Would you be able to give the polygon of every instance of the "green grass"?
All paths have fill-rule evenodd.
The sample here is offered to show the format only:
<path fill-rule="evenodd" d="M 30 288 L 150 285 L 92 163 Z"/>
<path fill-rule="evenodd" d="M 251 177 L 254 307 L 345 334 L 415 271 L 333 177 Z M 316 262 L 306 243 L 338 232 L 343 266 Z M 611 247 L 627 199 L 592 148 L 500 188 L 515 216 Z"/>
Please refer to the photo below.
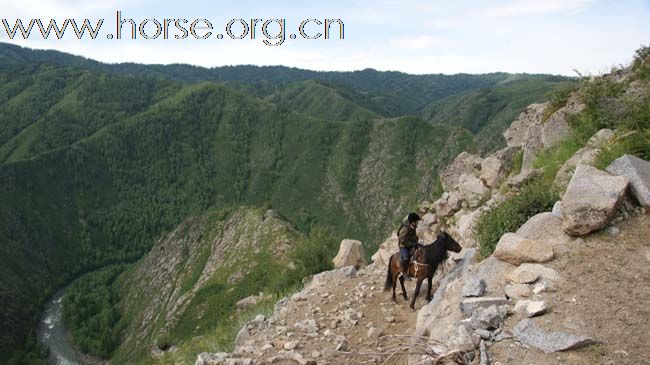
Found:
<path fill-rule="evenodd" d="M 498 242 L 502 235 L 509 232 L 514 232 L 531 217 L 539 213 L 550 210 L 557 198 L 557 194 L 548 188 L 550 187 L 540 181 L 536 181 L 524 186 L 521 191 L 515 194 L 500 204 L 486 211 L 480 215 L 474 227 L 473 234 L 478 243 L 479 251 L 481 258 L 485 258 L 491 255 L 495 249 Z"/>

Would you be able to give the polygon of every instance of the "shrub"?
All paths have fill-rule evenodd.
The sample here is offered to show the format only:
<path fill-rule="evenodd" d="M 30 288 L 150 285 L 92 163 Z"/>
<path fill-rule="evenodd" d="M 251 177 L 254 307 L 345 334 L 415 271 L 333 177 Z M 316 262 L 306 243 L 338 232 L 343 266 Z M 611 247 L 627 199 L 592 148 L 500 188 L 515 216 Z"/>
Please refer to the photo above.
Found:
<path fill-rule="evenodd" d="M 551 209 L 556 199 L 556 193 L 541 181 L 536 181 L 524 186 L 520 192 L 498 205 L 486 211 L 480 215 L 474 227 L 473 234 L 478 243 L 479 247 L 480 257 L 485 258 L 492 254 L 501 236 L 506 233 L 515 231 L 531 217 L 537 214 Z"/>
<path fill-rule="evenodd" d="M 645 80 L 650 78 L 650 46 L 644 46 L 637 50 L 632 66 L 633 70 L 640 79 Z"/>
<path fill-rule="evenodd" d="M 543 122 L 547 121 L 556 111 L 565 106 L 569 98 L 573 92 L 577 88 L 573 85 L 561 88 L 550 93 L 546 96 L 549 103 L 545 109 L 542 118 Z"/>

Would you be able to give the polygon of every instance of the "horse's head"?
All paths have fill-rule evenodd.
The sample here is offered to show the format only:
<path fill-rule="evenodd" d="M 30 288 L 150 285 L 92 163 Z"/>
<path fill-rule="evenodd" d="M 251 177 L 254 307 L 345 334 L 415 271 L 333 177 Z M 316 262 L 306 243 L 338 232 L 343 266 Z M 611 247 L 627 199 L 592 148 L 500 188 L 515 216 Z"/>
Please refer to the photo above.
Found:
<path fill-rule="evenodd" d="M 444 243 L 446 250 L 452 251 L 457 253 L 461 251 L 462 250 L 462 246 L 455 240 L 448 233 L 443 231 L 438 236 L 438 240 L 439 240 Z"/>

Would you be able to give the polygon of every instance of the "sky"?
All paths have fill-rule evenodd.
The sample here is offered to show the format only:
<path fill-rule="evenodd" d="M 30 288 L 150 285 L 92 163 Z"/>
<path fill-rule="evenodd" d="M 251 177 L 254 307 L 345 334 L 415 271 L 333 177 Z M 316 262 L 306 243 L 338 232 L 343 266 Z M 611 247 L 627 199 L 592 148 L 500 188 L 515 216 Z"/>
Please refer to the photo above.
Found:
<path fill-rule="evenodd" d="M 35 17 L 46 23 L 55 18 L 60 26 L 65 19 L 76 19 L 80 24 L 85 17 L 94 22 L 104 19 L 98 39 L 77 40 L 70 29 L 60 41 L 52 35 L 45 41 L 36 29 L 27 41 L 20 37 L 10 40 L 0 23 L 0 41 L 37 49 L 54 49 L 110 63 L 129 62 L 152 64 L 184 63 L 208 67 L 245 64 L 262 65 L 283 65 L 314 70 L 347 71 L 371 68 L 383 71 L 400 71 L 414 74 L 511 72 L 574 75 L 576 70 L 583 74 L 599 74 L 631 61 L 635 50 L 644 44 L 650 44 L 650 0 L 489 0 L 425 1 L 401 0 L 259 1 L 190 1 L 104 0 L 95 2 L 86 0 L 0 0 L 0 20 L 5 18 L 10 27 L 19 17 L 26 24 Z M 210 39 L 187 38 L 179 40 L 170 35 L 168 39 L 106 39 L 110 35 L 115 35 L 116 10 L 121 10 L 123 19 L 132 19 L 138 25 L 146 19 L 155 19 L 162 24 L 165 19 L 208 19 L 214 27 Z M 302 39 L 297 28 L 304 19 L 339 19 L 344 23 L 345 39 L 339 39 L 339 29 L 332 26 L 332 39 Z M 230 19 L 263 19 L 256 26 L 256 39 L 249 39 L 233 40 L 224 32 Z M 267 19 L 285 19 L 286 40 L 279 46 L 265 46 L 261 25 Z M 311 36 L 323 31 L 314 21 L 305 26 L 305 32 Z M 155 23 L 149 20 L 144 29 L 149 36 L 156 33 Z M 277 35 L 281 27 L 274 22 L 267 27 L 269 35 Z M 243 34 L 243 28 L 237 21 L 230 30 L 235 35 Z M 131 35 L 128 23 L 121 32 Z M 181 34 L 172 24 L 170 34 Z M 210 30 L 196 30 L 199 36 Z M 296 40 L 289 39 L 290 34 L 298 35 Z M 217 39 L 216 34 L 224 35 L 223 39 Z"/>

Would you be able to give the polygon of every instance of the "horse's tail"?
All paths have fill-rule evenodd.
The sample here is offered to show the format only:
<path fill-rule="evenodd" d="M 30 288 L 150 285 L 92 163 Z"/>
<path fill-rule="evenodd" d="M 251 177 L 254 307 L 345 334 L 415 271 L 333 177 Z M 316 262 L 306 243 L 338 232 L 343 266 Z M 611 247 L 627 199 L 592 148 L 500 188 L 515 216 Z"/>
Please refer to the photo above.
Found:
<path fill-rule="evenodd" d="M 391 268 L 392 256 L 391 256 L 388 263 L 388 267 L 387 272 L 385 284 L 384 291 L 388 291 L 392 288 L 393 284 L 393 276 L 391 270 Z"/>

